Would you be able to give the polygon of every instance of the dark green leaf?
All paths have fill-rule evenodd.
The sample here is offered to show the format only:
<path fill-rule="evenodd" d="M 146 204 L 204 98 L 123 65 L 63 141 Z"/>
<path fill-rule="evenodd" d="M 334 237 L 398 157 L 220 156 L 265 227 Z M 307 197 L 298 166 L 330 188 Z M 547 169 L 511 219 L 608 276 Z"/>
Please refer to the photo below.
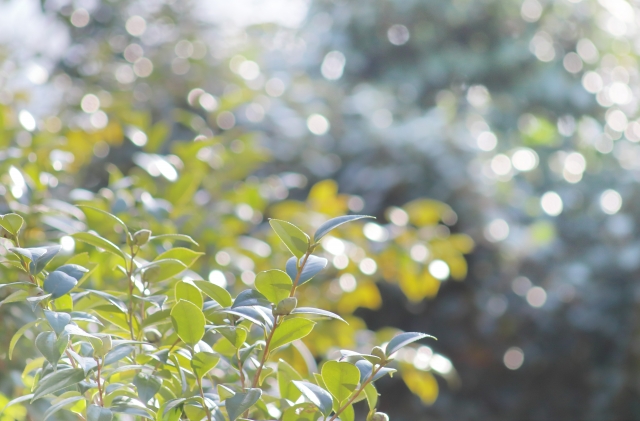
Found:
<path fill-rule="evenodd" d="M 70 276 L 63 272 L 57 271 L 52 271 L 47 277 L 44 282 L 43 287 L 45 291 L 51 294 L 52 298 L 56 299 L 68 293 L 74 288 L 78 281 L 74 277 Z"/>
<path fill-rule="evenodd" d="M 107 366 L 121 360 L 131 354 L 134 350 L 134 346 L 130 345 L 121 345 L 114 348 L 106 354 L 104 359 L 103 366 Z"/>
<path fill-rule="evenodd" d="M 428 338 L 437 339 L 430 335 L 424 333 L 412 332 L 407 332 L 396 335 L 387 345 L 385 352 L 388 357 L 403 347 L 409 344 L 424 338 Z"/>
<path fill-rule="evenodd" d="M 262 390 L 257 388 L 251 388 L 244 392 L 240 392 L 229 398 L 225 402 L 230 421 L 235 421 L 244 412 L 252 407 L 260 398 L 262 394 Z"/>
<path fill-rule="evenodd" d="M 68 343 L 69 337 L 66 335 L 62 335 L 58 338 L 54 332 L 41 332 L 37 337 L 35 341 L 36 347 L 53 367 L 55 368 Z"/>
<path fill-rule="evenodd" d="M 321 271 L 325 268 L 328 262 L 327 259 L 311 255 L 310 255 L 307 260 L 300 276 L 298 285 L 302 285 L 310 280 Z M 286 263 L 286 272 L 292 280 L 295 280 L 297 273 L 296 258 L 292 256 Z"/>
<path fill-rule="evenodd" d="M 108 408 L 98 406 L 91 404 L 87 409 L 87 421 L 112 421 L 113 417 L 112 411 Z"/>
<path fill-rule="evenodd" d="M 240 292 L 233 303 L 232 308 L 251 306 L 261 306 L 271 308 L 271 303 L 266 297 L 256 290 L 245 290 Z"/>
<path fill-rule="evenodd" d="M 85 378 L 84 370 L 81 368 L 69 368 L 56 371 L 47 375 L 40 380 L 35 388 L 34 395 L 31 401 L 32 402 L 42 397 L 62 389 L 78 383 Z"/>
<path fill-rule="evenodd" d="M 55 312 L 45 309 L 44 314 L 49 324 L 53 329 L 58 336 L 64 331 L 65 326 L 71 322 L 71 315 L 67 313 L 59 312 Z"/>
<path fill-rule="evenodd" d="M 292 254 L 299 258 L 305 255 L 309 248 L 310 240 L 307 234 L 291 223 L 284 221 L 275 219 L 271 219 L 269 222 L 275 232 Z"/>
<path fill-rule="evenodd" d="M 360 360 L 354 363 L 359 371 L 360 382 L 363 383 L 370 378 L 373 368 L 373 364 L 366 360 Z M 387 374 L 392 374 L 396 372 L 396 370 L 391 368 L 383 367 L 378 370 L 376 374 L 371 381 L 375 381 Z"/>
<path fill-rule="evenodd" d="M 57 254 L 61 248 L 60 246 L 51 246 L 49 247 L 32 249 L 32 257 L 31 262 L 29 265 L 29 270 L 32 275 L 36 275 L 43 271 L 46 266 Z M 44 253 L 40 253 L 41 250 L 45 250 Z"/>
<path fill-rule="evenodd" d="M 52 415 L 62 409 L 67 405 L 86 398 L 82 395 L 77 396 L 73 396 L 62 400 L 56 403 L 49 408 L 45 411 L 43 421 L 45 421 Z"/>
<path fill-rule="evenodd" d="M 80 232 L 71 235 L 78 240 L 89 244 L 101 249 L 105 250 L 105 251 L 120 257 L 126 262 L 126 257 L 124 253 L 114 244 L 110 241 L 96 234 L 89 232 Z"/>
<path fill-rule="evenodd" d="M 85 273 L 89 272 L 89 270 L 79 265 L 73 264 L 65 264 L 54 270 L 59 271 L 64 273 L 74 278 L 78 281 L 83 277 Z"/>
<path fill-rule="evenodd" d="M 360 219 L 367 218 L 371 218 L 376 219 L 372 216 L 362 215 L 345 215 L 347 216 L 342 216 L 331 219 L 322 224 L 317 230 L 314 235 L 314 242 L 317 243 L 322 237 L 335 228 L 339 226 L 348 222 Z"/>
<path fill-rule="evenodd" d="M 160 377 L 140 372 L 133 378 L 133 383 L 136 387 L 139 396 L 142 402 L 146 403 L 155 396 L 155 395 L 160 389 L 162 385 L 162 380 Z"/>
<path fill-rule="evenodd" d="M 333 400 L 330 393 L 315 384 L 304 381 L 297 381 L 293 380 L 292 382 L 301 392 L 305 397 L 308 400 L 318 408 L 326 418 L 331 413 L 332 409 Z"/>

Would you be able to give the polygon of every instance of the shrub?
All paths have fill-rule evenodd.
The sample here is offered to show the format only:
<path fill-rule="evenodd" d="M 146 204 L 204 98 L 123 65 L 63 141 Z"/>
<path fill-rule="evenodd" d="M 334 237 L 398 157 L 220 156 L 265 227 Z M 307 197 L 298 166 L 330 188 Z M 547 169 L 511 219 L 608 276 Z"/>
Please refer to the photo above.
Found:
<path fill-rule="evenodd" d="M 185 246 L 198 244 L 189 236 L 181 234 L 154 235 L 149 229 L 132 230 L 118 217 L 97 207 L 80 206 L 88 220 L 103 219 L 119 232 L 120 242 L 112 241 L 93 231 L 83 231 L 73 234 L 74 239 L 94 247 L 107 256 L 123 282 L 109 288 L 93 289 L 87 287 L 97 265 L 87 253 L 78 253 L 63 262 L 59 246 L 22 248 L 19 240 L 25 220 L 14 212 L 0 218 L 4 238 L 12 242 L 7 264 L 24 273 L 21 280 L 0 286 L 15 289 L 2 303 L 27 301 L 37 317 L 16 332 L 9 344 L 9 357 L 27 330 L 37 326 L 42 330 L 35 339 L 35 346 L 42 355 L 27 364 L 23 377 L 33 376 L 32 393 L 15 399 L 6 406 L 52 397 L 50 408 L 44 414 L 45 420 L 63 408 L 80 415 L 87 421 L 110 421 L 118 413 L 156 420 L 234 420 L 238 419 L 327 420 L 354 420 L 353 403 L 366 399 L 369 408 L 367 420 L 388 420 L 385 414 L 376 411 L 379 396 L 373 382 L 388 374 L 393 374 L 393 355 L 402 347 L 429 336 L 423 333 L 400 333 L 383 346 L 375 346 L 366 354 L 341 349 L 338 361 L 325 361 L 318 373 L 300 373 L 286 357 L 277 359 L 279 348 L 295 346 L 323 319 L 344 320 L 336 314 L 319 308 L 298 306 L 296 292 L 325 268 L 328 260 L 313 254 L 321 238 L 339 225 L 366 217 L 361 215 L 339 216 L 322 224 L 312 238 L 290 222 L 271 218 L 270 225 L 293 256 L 286 261 L 285 270 L 272 269 L 256 274 L 255 289 L 246 289 L 234 297 L 223 287 L 203 279 L 189 269 L 203 254 Z M 184 245 L 156 253 L 153 244 L 168 242 Z M 312 357 L 306 364 L 312 369 L 315 362 Z"/>

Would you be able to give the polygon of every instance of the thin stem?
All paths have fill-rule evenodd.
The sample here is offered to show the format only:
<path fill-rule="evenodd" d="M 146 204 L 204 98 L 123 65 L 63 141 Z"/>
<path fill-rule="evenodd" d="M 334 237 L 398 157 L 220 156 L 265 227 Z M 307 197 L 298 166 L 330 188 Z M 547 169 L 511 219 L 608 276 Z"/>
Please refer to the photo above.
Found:
<path fill-rule="evenodd" d="M 77 368 L 77 364 L 74 359 L 69 352 L 68 349 L 65 349 L 65 353 L 69 359 L 71 363 L 73 368 Z"/>
<path fill-rule="evenodd" d="M 134 311 L 133 296 L 133 289 L 134 285 L 133 274 L 134 259 L 136 254 L 133 248 L 133 244 L 130 247 L 131 254 L 130 265 L 127 272 L 127 276 L 129 285 L 129 291 L 128 314 L 128 322 L 131 338 L 131 340 L 136 340 L 134 333 L 133 326 Z"/>
<path fill-rule="evenodd" d="M 202 398 L 204 408 L 206 412 L 208 421 L 212 421 L 211 413 L 207 405 L 206 406 L 206 402 L 203 390 L 202 383 L 200 377 L 197 373 L 193 373 L 197 375 L 196 376 L 201 398 Z"/>
<path fill-rule="evenodd" d="M 94 358 L 97 364 L 97 375 L 96 377 L 98 390 L 99 392 L 99 398 L 100 406 L 104 406 L 103 396 L 103 392 L 100 381 L 101 375 L 101 363 L 99 359 L 98 358 Z"/>
<path fill-rule="evenodd" d="M 37 282 L 34 277 L 30 272 L 28 264 L 27 264 L 22 255 L 18 254 L 18 256 L 22 265 L 30 280 L 33 284 L 38 285 Z M 21 248 L 21 247 L 18 235 L 17 234 L 13 236 L 12 236 L 17 248 Z"/>
<path fill-rule="evenodd" d="M 328 421 L 334 421 L 347 407 L 353 403 L 368 384 L 373 380 L 378 371 L 384 366 L 380 365 L 374 370 L 373 370 L 369 377 L 352 396 L 342 407 L 340 407 Z"/>
<path fill-rule="evenodd" d="M 310 248 L 305 255 L 298 269 L 297 274 L 292 286 L 289 297 L 293 297 L 294 296 L 303 270 L 312 251 Z"/>

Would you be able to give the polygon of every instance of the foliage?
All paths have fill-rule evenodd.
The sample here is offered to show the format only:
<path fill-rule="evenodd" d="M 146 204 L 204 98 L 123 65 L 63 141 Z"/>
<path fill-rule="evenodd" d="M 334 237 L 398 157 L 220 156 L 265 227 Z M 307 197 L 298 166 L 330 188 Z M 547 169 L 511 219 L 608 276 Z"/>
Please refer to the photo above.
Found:
<path fill-rule="evenodd" d="M 340 361 L 326 361 L 318 377 L 308 365 L 302 374 L 285 359 L 276 363 L 272 357 L 280 347 L 290 346 L 305 349 L 302 339 L 311 333 L 319 318 L 343 319 L 328 311 L 312 308 L 297 308 L 296 293 L 322 236 L 347 221 L 342 217 L 332 219 L 320 227 L 313 240 L 295 225 L 279 220 L 270 221 L 277 235 L 293 254 L 295 270 L 288 272 L 261 272 L 257 289 L 245 289 L 231 301 L 223 289 L 208 281 L 194 279 L 188 270 L 202 254 L 183 247 L 171 247 L 159 254 L 154 252 L 152 230 L 132 230 L 114 214 L 83 205 L 83 211 L 105 217 L 108 223 L 99 227 L 120 226 L 120 241 L 113 242 L 94 232 L 77 232 L 75 238 L 111 255 L 105 266 L 124 280 L 125 291 L 95 289 L 82 286 L 99 264 L 83 253 L 65 257 L 64 265 L 56 257 L 61 247 L 22 247 L 19 240 L 24 218 L 14 213 L 4 215 L 0 221 L 7 239 L 13 244 L 5 264 L 23 272 L 22 281 L 1 285 L 16 290 L 3 303 L 25 301 L 32 306 L 37 318 L 28 328 L 41 327 L 34 344 L 44 357 L 34 359 L 23 372 L 23 377 L 32 377 L 32 392 L 8 402 L 7 406 L 52 396 L 52 405 L 44 414 L 45 420 L 62 409 L 77 413 L 88 421 L 111 420 L 117 412 L 155 420 L 177 420 L 184 415 L 190 420 L 283 419 L 304 419 L 354 420 L 353 404 L 364 399 L 369 401 L 368 420 L 376 420 L 385 415 L 376 411 L 378 398 L 372 382 L 397 370 L 387 367 L 398 350 L 429 335 L 417 333 L 402 333 L 389 340 L 385 351 L 376 345 L 368 355 L 344 350 Z M 297 379 L 292 382 L 300 392 L 297 399 L 288 382 L 274 381 L 285 375 Z M 12 340 L 12 346 L 26 332 L 21 329 Z M 181 236 L 178 241 L 198 244 L 189 237 Z M 306 281 L 323 269 L 323 265 L 315 268 Z M 282 286 L 289 294 L 278 293 Z"/>

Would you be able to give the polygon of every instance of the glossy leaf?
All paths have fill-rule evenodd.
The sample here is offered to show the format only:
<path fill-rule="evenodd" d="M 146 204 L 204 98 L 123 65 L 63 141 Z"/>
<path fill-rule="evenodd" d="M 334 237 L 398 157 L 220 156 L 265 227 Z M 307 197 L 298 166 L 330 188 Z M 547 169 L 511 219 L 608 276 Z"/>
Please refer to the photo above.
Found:
<path fill-rule="evenodd" d="M 67 369 L 63 369 L 49 374 L 41 379 L 35 389 L 31 402 L 62 389 L 78 383 L 84 379 L 85 375 L 83 369 L 79 368 L 69 368 Z"/>
<path fill-rule="evenodd" d="M 191 362 L 191 366 L 195 374 L 200 378 L 204 377 L 207 373 L 217 365 L 220 360 L 220 356 L 213 353 L 200 351 L 192 356 Z"/>
<path fill-rule="evenodd" d="M 347 323 L 343 318 L 338 315 L 334 313 L 329 311 L 316 308 L 308 307 L 296 307 L 290 314 L 303 314 L 331 318 L 342 321 L 342 322 Z"/>
<path fill-rule="evenodd" d="M 130 345 L 121 345 L 114 348 L 108 352 L 105 356 L 103 363 L 104 366 L 107 366 L 121 360 L 131 354 L 134 350 L 134 346 Z"/>
<path fill-rule="evenodd" d="M 317 256 L 310 255 L 306 262 L 299 279 L 298 285 L 302 285 L 310 280 L 327 266 L 328 260 Z M 296 280 L 297 273 L 296 258 L 292 256 L 286 263 L 286 272 L 292 280 Z"/>
<path fill-rule="evenodd" d="M 373 364 L 366 360 L 358 360 L 355 364 L 360 373 L 360 382 L 363 383 L 370 378 L 373 368 Z M 371 381 L 375 381 L 384 376 L 388 374 L 392 374 L 396 372 L 396 370 L 392 368 L 387 367 L 383 367 L 378 370 L 376 374 Z"/>
<path fill-rule="evenodd" d="M 267 298 L 272 303 L 276 304 L 289 296 L 292 286 L 291 278 L 284 272 L 280 270 L 269 270 L 267 271 L 259 272 L 256 277 L 255 282 L 255 288 Z"/>
<path fill-rule="evenodd" d="M 108 408 L 106 408 L 91 404 L 87 409 L 87 421 L 113 421 L 113 412 Z"/>
<path fill-rule="evenodd" d="M 275 219 L 271 219 L 269 222 L 275 232 L 292 254 L 300 258 L 305 255 L 309 248 L 310 240 L 307 234 L 291 223 L 284 221 Z"/>
<path fill-rule="evenodd" d="M 244 392 L 240 392 L 227 399 L 225 403 L 230 421 L 234 421 L 255 404 L 260 398 L 262 394 L 262 390 L 257 388 L 251 388 Z"/>
<path fill-rule="evenodd" d="M 59 271 L 64 273 L 74 278 L 78 281 L 83 278 L 84 275 L 89 272 L 89 270 L 79 265 L 75 264 L 65 264 L 55 269 L 55 271 Z"/>
<path fill-rule="evenodd" d="M 211 282 L 203 280 L 193 280 L 194 284 L 205 294 L 217 302 L 223 307 L 228 307 L 232 305 L 233 301 L 230 293 L 225 289 Z"/>
<path fill-rule="evenodd" d="M 187 269 L 187 266 L 179 260 L 171 259 L 165 259 L 161 260 L 156 260 L 146 265 L 142 268 L 143 272 L 142 278 L 144 282 L 155 283 L 160 282 L 172 278 Z"/>
<path fill-rule="evenodd" d="M 390 340 L 386 347 L 385 354 L 389 357 L 403 347 L 409 344 L 417 341 L 424 338 L 428 338 L 437 339 L 430 335 L 424 333 L 412 332 L 407 332 L 396 335 L 392 340 Z"/>
<path fill-rule="evenodd" d="M 32 258 L 29 267 L 30 272 L 32 275 L 36 275 L 43 271 L 46 266 L 57 254 L 61 248 L 60 246 L 50 246 L 43 248 L 33 249 L 32 254 Z M 44 253 L 35 252 L 37 250 L 44 250 Z"/>
<path fill-rule="evenodd" d="M 19 215 L 14 213 L 11 213 L 0 216 L 0 226 L 8 232 L 14 236 L 16 236 L 22 227 L 24 223 L 24 219 Z"/>
<path fill-rule="evenodd" d="M 108 240 L 96 234 L 88 232 L 80 232 L 78 233 L 72 234 L 72 237 L 78 240 L 94 246 L 112 254 L 122 258 L 126 263 L 126 256 L 115 244 Z"/>
<path fill-rule="evenodd" d="M 281 420 L 284 421 L 317 421 L 322 414 L 321 413 L 316 406 L 310 403 L 305 402 L 298 404 L 294 405 L 286 409 L 283 413 Z M 292 387 L 296 387 L 292 385 Z"/>
<path fill-rule="evenodd" d="M 291 365 L 284 360 L 280 358 L 277 368 L 277 379 L 280 396 L 293 402 L 297 401 L 301 394 L 300 390 L 291 382 L 295 380 L 301 381 L 303 378 Z"/>
<path fill-rule="evenodd" d="M 176 283 L 174 288 L 175 292 L 175 301 L 183 300 L 191 302 L 199 308 L 202 308 L 203 304 L 203 299 L 202 294 L 199 289 L 195 286 L 187 282 L 181 281 Z"/>
<path fill-rule="evenodd" d="M 44 316 L 49 324 L 53 330 L 58 335 L 64 332 L 64 327 L 70 323 L 71 323 L 71 315 L 68 313 L 57 312 L 48 310 L 44 310 Z"/>
<path fill-rule="evenodd" d="M 292 383 L 297 387 L 307 400 L 316 406 L 326 418 L 332 411 L 333 400 L 331 394 L 321 387 L 306 381 L 299 381 L 293 380 Z"/>
<path fill-rule="evenodd" d="M 299 318 L 291 318 L 283 321 L 277 328 L 273 335 L 270 345 L 270 349 L 274 350 L 280 347 L 307 336 L 313 329 L 315 322 L 307 319 Z"/>
<path fill-rule="evenodd" d="M 335 228 L 343 224 L 360 219 L 369 218 L 376 219 L 372 216 L 362 215 L 346 215 L 330 219 L 321 225 L 317 230 L 314 235 L 314 242 L 316 243 L 329 232 Z"/>
<path fill-rule="evenodd" d="M 41 332 L 37 337 L 35 341 L 36 347 L 53 367 L 55 368 L 67 345 L 69 336 L 63 335 L 58 338 L 54 332 Z"/>
<path fill-rule="evenodd" d="M 204 335 L 205 331 L 205 318 L 202 310 L 192 303 L 188 301 L 180 300 L 173 308 L 171 312 L 171 318 L 174 329 L 182 341 L 192 346 L 198 343 Z"/>
<path fill-rule="evenodd" d="M 251 306 L 261 306 L 271 308 L 271 303 L 266 297 L 256 290 L 249 289 L 244 291 L 240 292 L 234 301 L 231 307 L 232 308 Z"/>
<path fill-rule="evenodd" d="M 43 421 L 46 421 L 49 417 L 65 407 L 66 406 L 71 404 L 80 400 L 84 400 L 86 398 L 81 395 L 79 396 L 72 396 L 55 403 L 44 412 L 43 417 L 44 415 Z"/>
<path fill-rule="evenodd" d="M 326 388 L 336 399 L 341 404 L 349 398 L 353 391 L 357 388 L 360 378 L 358 369 L 353 365 L 347 362 L 329 361 L 322 366 L 321 374 Z"/>
<path fill-rule="evenodd" d="M 47 277 L 44 282 L 43 287 L 45 291 L 51 294 L 52 298 L 56 299 L 68 293 L 74 288 L 78 281 L 73 277 L 65 273 L 56 270 L 50 273 Z"/>
<path fill-rule="evenodd" d="M 364 389 L 364 393 L 366 397 L 370 410 L 374 411 L 377 407 L 379 395 L 373 383 L 369 383 Z"/>
<path fill-rule="evenodd" d="M 145 403 L 152 399 L 155 395 L 160 389 L 162 385 L 162 380 L 160 377 L 145 373 L 141 372 L 134 377 L 133 382 L 136 388 L 141 401 Z"/>

